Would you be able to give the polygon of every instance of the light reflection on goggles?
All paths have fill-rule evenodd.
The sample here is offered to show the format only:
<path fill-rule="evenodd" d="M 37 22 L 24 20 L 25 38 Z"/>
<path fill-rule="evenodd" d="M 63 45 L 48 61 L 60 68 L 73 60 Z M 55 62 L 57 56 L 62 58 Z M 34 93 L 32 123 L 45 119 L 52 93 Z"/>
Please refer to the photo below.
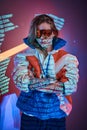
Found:
<path fill-rule="evenodd" d="M 52 32 L 52 30 L 50 29 L 46 30 L 37 30 L 36 35 L 37 38 L 39 38 L 43 35 L 47 37 L 51 36 Z"/>

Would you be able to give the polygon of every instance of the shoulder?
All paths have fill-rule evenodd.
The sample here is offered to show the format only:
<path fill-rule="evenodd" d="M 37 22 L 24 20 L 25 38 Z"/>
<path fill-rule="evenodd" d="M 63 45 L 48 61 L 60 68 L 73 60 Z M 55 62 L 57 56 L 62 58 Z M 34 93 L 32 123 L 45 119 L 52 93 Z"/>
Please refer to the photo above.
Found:
<path fill-rule="evenodd" d="M 15 57 L 21 58 L 25 58 L 27 56 L 31 56 L 35 55 L 36 51 L 37 50 L 33 49 L 29 48 L 30 49 L 27 49 L 15 55 Z"/>
<path fill-rule="evenodd" d="M 61 49 L 57 51 L 53 54 L 55 62 L 62 58 L 64 55 L 68 54 L 65 50 L 61 50 Z"/>
<path fill-rule="evenodd" d="M 78 60 L 78 59 L 75 55 L 71 54 L 68 52 L 64 50 L 59 50 L 56 55 L 57 58 L 55 58 L 55 54 L 54 57 L 56 60 L 55 61 L 55 62 L 60 63 L 64 64 L 62 65 L 75 64 L 77 67 L 79 63 Z"/>
<path fill-rule="evenodd" d="M 70 53 L 63 50 L 60 50 L 59 54 L 60 53 L 62 55 L 61 58 L 66 64 L 75 63 L 77 66 L 79 63 L 77 56 L 75 56 L 75 55 Z"/>
<path fill-rule="evenodd" d="M 27 64 L 27 62 L 26 57 L 29 56 L 30 56 L 30 57 L 35 55 L 35 49 L 29 49 L 31 48 L 27 49 L 19 53 L 14 56 L 14 64 L 17 64 L 15 65 L 20 64 L 24 64 L 22 63 Z"/>

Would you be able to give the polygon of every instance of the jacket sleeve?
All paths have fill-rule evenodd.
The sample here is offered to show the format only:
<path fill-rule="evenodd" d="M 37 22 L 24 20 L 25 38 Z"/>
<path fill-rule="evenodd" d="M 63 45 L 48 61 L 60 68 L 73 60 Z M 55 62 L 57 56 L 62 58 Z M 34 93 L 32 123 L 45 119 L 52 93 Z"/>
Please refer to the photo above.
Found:
<path fill-rule="evenodd" d="M 26 60 L 26 58 L 25 54 L 19 53 L 21 54 L 17 54 L 14 59 L 14 69 L 12 74 L 14 82 L 17 88 L 19 88 L 19 89 L 24 91 L 27 92 L 28 92 L 28 85 L 29 81 L 28 74 L 28 69 L 27 68 L 29 64 Z"/>
<path fill-rule="evenodd" d="M 72 93 L 77 91 L 77 85 L 79 77 L 79 71 L 78 67 L 79 63 L 77 57 L 72 55 L 68 55 L 67 59 L 67 63 L 64 67 L 66 71 L 65 76 L 69 79 L 64 83 L 65 91 L 65 95 L 69 95 L 72 94 Z"/>
<path fill-rule="evenodd" d="M 59 80 L 63 81 L 64 85 L 64 91 L 65 95 L 70 95 L 75 92 L 76 92 L 77 88 L 77 85 L 79 77 L 79 71 L 78 67 L 79 63 L 78 60 L 76 56 L 69 54 L 67 54 L 63 56 L 58 62 L 59 63 L 56 63 L 57 70 L 56 71 L 58 74 L 61 70 L 65 70 L 65 71 L 61 77 L 60 75 L 61 79 Z"/>
<path fill-rule="evenodd" d="M 56 86 L 55 83 L 47 86 L 44 88 L 40 88 L 39 91 L 49 92 L 50 93 L 54 93 L 58 94 L 61 93 L 67 96 L 72 94 L 73 93 L 77 91 L 77 85 L 79 77 L 79 71 L 78 67 L 79 63 L 77 57 L 73 55 L 69 54 L 67 54 L 63 55 L 56 63 L 55 66 L 55 70 L 57 78 Z"/>

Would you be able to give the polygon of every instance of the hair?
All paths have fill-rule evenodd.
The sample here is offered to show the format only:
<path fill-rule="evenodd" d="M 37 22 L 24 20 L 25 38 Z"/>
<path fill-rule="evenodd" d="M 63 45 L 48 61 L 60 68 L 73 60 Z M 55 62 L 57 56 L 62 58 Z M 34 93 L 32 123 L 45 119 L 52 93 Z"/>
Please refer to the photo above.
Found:
<path fill-rule="evenodd" d="M 45 14 L 41 14 L 43 15 L 39 15 L 35 17 L 34 18 L 31 22 L 31 24 L 29 34 L 28 39 L 30 43 L 34 44 L 36 37 L 36 32 L 38 28 L 38 26 L 42 23 L 46 22 L 46 23 L 50 24 L 52 30 L 56 38 L 58 35 L 58 31 L 54 23 L 54 20 L 49 16 Z"/>

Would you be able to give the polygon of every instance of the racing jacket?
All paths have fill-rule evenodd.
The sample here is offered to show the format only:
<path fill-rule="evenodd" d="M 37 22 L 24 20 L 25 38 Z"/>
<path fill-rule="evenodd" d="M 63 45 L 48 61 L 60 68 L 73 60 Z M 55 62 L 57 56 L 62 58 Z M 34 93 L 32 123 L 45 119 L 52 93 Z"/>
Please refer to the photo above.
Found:
<path fill-rule="evenodd" d="M 26 37 L 24 40 L 26 44 L 30 46 L 30 48 L 22 53 L 17 54 L 14 60 L 14 66 L 13 77 L 15 85 L 21 90 L 21 92 L 17 102 L 17 106 L 19 107 L 21 111 L 28 115 L 36 116 L 37 117 L 41 119 L 56 118 L 60 118 L 69 115 L 72 109 L 72 101 L 71 94 L 77 91 L 77 85 L 79 76 L 78 72 L 79 72 L 78 68 L 78 64 L 79 64 L 77 59 L 75 55 L 70 54 L 62 49 L 61 49 L 65 44 L 66 43 L 63 39 L 59 38 L 58 38 L 54 44 L 53 50 L 52 51 L 48 53 L 47 57 L 45 59 L 43 53 L 39 50 L 31 46 L 32 45 L 28 42 Z M 52 83 L 55 78 L 59 83 L 63 83 L 63 86 L 61 87 L 50 88 L 46 88 L 46 86 Z"/>

